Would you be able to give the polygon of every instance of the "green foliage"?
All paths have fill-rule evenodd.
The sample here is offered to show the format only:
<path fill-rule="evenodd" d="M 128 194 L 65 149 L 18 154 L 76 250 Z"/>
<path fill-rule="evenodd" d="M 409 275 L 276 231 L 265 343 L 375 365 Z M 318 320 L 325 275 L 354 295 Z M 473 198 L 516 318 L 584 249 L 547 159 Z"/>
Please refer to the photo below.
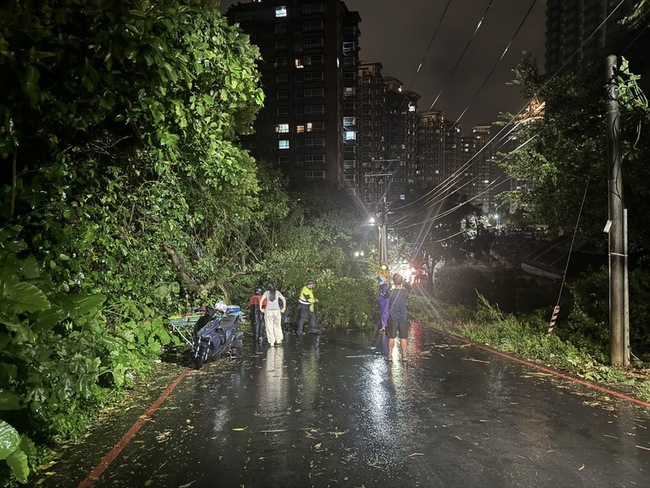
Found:
<path fill-rule="evenodd" d="M 28 459 L 28 453 L 33 452 L 33 444 L 24 436 L 21 437 L 17 431 L 6 422 L 0 419 L 0 461 L 4 461 L 10 470 L 13 477 L 21 483 L 26 483 L 30 471 Z"/>
<path fill-rule="evenodd" d="M 557 329 L 559 334 L 577 344 L 591 343 L 596 344 L 605 356 L 609 347 L 609 272 L 605 266 L 595 271 L 583 274 L 571 287 L 571 294 L 573 298 L 573 305 L 567 322 Z M 629 304 L 630 344 L 631 350 L 639 356 L 646 356 L 650 351 L 650 272 L 642 268 L 637 268 L 629 272 Z"/>
<path fill-rule="evenodd" d="M 318 285 L 315 291 L 319 301 L 316 307 L 319 321 L 323 327 L 331 328 L 370 327 L 378 322 L 378 308 L 376 304 L 377 291 L 373 281 L 367 278 L 362 279 L 330 274 L 319 278 Z"/>
<path fill-rule="evenodd" d="M 585 347 L 576 347 L 573 343 L 563 340 L 555 334 L 547 334 L 545 318 L 540 314 L 521 319 L 504 313 L 493 307 L 481 297 L 479 309 L 474 319 L 464 325 L 461 332 L 463 336 L 473 341 L 485 344 L 496 349 L 531 360 L 542 361 L 557 367 L 569 369 L 573 374 L 590 381 L 612 383 L 631 383 L 622 370 L 603 364 L 599 351 Z"/>
<path fill-rule="evenodd" d="M 2 86 L 11 87 L 0 96 L 4 134 L 12 135 L 3 152 L 17 161 L 17 192 L 5 194 L 5 210 L 25 226 L 24 238 L 39 260 L 66 255 L 67 260 L 54 259 L 56 277 L 72 286 L 102 290 L 108 297 L 107 315 L 112 325 L 129 316 L 129 302 L 137 297 L 141 308 L 162 311 L 175 307 L 182 293 L 199 294 L 206 286 L 221 286 L 233 272 L 232 256 L 246 247 L 256 219 L 258 186 L 254 161 L 233 142 L 238 133 L 248 131 L 263 99 L 255 66 L 258 53 L 239 30 L 228 26 L 220 14 L 197 1 L 165 1 L 147 5 L 135 0 L 121 0 L 108 5 L 98 0 L 47 2 L 34 10 L 14 1 L 0 33 L 9 48 L 3 55 Z M 184 282 L 163 244 L 177 253 L 194 276 L 194 283 Z"/>
<path fill-rule="evenodd" d="M 44 271 L 49 268 L 40 265 L 31 255 L 25 253 L 26 244 L 15 237 L 20 232 L 19 228 L 0 229 L 0 247 L 3 251 L 0 260 L 0 402 L 0 419 L 6 427 L 0 434 L 11 447 L 15 445 L 13 432 L 21 432 L 20 449 L 14 448 L 5 458 L 17 480 L 24 479 L 28 473 L 28 457 L 36 455 L 29 437 L 40 441 L 59 441 L 82 434 L 101 404 L 111 395 L 113 386 L 127 386 L 135 376 L 144 374 L 150 366 L 152 359 L 160 354 L 162 346 L 172 341 L 161 320 L 140 323 L 128 322 L 115 335 L 107 329 L 101 319 L 101 308 L 106 297 L 100 294 L 88 295 L 62 291 Z M 110 382 L 100 379 L 110 374 Z M 100 388 L 100 382 L 111 388 Z"/>
<path fill-rule="evenodd" d="M 524 95 L 535 95 L 545 102 L 545 116 L 543 120 L 528 124 L 518 129 L 517 139 L 525 142 L 517 151 L 501 155 L 500 161 L 508 176 L 532 182 L 533 191 L 507 193 L 507 200 L 528 205 L 535 221 L 548 224 L 551 230 L 570 232 L 575 227 L 585 190 L 588 188 L 578 228 L 577 243 L 593 242 L 603 246 L 602 229 L 607 217 L 607 183 L 606 92 L 602 66 L 584 67 L 578 73 L 548 77 L 540 76 L 531 60 L 525 59 L 516 71 L 516 83 L 520 85 Z M 643 223 L 649 211 L 648 178 L 646 163 L 650 146 L 650 133 L 646 129 L 649 119 L 646 99 L 636 85 L 639 77 L 631 73 L 627 61 L 623 59 L 617 77 L 621 100 L 621 125 L 620 145 L 624 161 L 622 178 L 628 214 L 630 250 L 647 253 L 650 248 L 650 233 Z"/>

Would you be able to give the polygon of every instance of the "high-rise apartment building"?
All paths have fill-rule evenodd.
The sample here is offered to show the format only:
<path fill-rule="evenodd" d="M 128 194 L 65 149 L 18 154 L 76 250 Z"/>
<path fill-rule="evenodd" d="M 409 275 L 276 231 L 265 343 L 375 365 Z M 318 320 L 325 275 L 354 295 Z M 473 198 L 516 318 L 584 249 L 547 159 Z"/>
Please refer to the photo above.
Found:
<path fill-rule="evenodd" d="M 437 110 L 430 110 L 425 112 L 421 112 L 417 130 L 416 174 L 420 185 L 424 188 L 431 189 L 442 184 L 449 174 L 447 167 L 446 156 L 446 124 L 444 112 Z"/>
<path fill-rule="evenodd" d="M 386 125 L 385 135 L 386 141 L 386 160 L 390 163 L 386 166 L 393 174 L 391 183 L 388 190 L 388 198 L 391 202 L 407 200 L 408 189 L 416 183 L 416 145 L 417 125 L 419 120 L 418 107 L 419 95 L 413 91 L 405 90 L 402 81 L 392 77 L 384 77 L 385 91 Z"/>
<path fill-rule="evenodd" d="M 344 172 L 344 164 L 349 167 L 357 167 L 358 132 L 357 121 L 357 70 L 359 46 L 359 14 L 348 10 L 344 2 L 337 0 L 308 1 L 300 0 L 261 0 L 239 3 L 230 7 L 226 14 L 230 23 L 238 23 L 260 50 L 263 61 L 259 64 L 266 101 L 255 123 L 255 134 L 243 137 L 243 144 L 256 158 L 278 166 L 291 178 L 322 179 L 342 185 L 347 184 L 354 187 L 358 182 L 356 174 Z"/>
<path fill-rule="evenodd" d="M 589 62 L 604 64 L 605 57 L 609 54 L 608 50 L 615 49 L 626 29 L 618 22 L 624 17 L 630 14 L 635 4 L 635 0 L 596 0 L 547 0 L 546 13 L 546 73 L 551 76 L 563 72 L 569 72 Z"/>
<path fill-rule="evenodd" d="M 463 127 L 449 120 L 445 120 L 445 162 L 444 173 L 445 185 L 448 187 L 458 187 L 457 176 L 462 173 L 461 165 L 462 131 Z"/>
<path fill-rule="evenodd" d="M 358 74 L 359 90 L 358 102 L 359 106 L 360 146 L 359 161 L 360 165 L 358 169 L 360 194 L 362 201 L 369 209 L 373 210 L 375 205 L 383 198 L 384 188 L 387 183 L 388 174 L 384 172 L 386 148 L 385 135 L 386 114 L 385 109 L 385 86 L 382 73 L 382 66 L 380 62 L 366 61 L 361 60 L 359 64 Z"/>

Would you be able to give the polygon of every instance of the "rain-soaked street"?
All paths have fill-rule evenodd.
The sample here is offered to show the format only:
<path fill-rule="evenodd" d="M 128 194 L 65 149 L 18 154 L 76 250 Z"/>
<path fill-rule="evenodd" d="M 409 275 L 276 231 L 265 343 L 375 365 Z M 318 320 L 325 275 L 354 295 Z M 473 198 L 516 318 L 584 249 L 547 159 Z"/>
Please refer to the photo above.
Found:
<path fill-rule="evenodd" d="M 180 364 L 165 363 L 150 394 L 133 400 L 132 408 L 117 413 L 88 437 L 85 445 L 70 449 L 39 486 L 154 487 L 535 487 L 650 487 L 650 409 L 544 372 L 451 337 L 414 325 L 407 365 L 401 362 L 397 351 L 393 362 L 387 362 L 371 348 L 378 344 L 372 332 L 327 332 L 321 336 L 285 336 L 284 346 L 258 349 L 246 340 L 240 358 L 212 360 L 201 369 L 188 371 Z M 173 390 L 162 401 L 158 395 L 185 371 Z M 140 419 L 141 429 L 131 429 Z"/>

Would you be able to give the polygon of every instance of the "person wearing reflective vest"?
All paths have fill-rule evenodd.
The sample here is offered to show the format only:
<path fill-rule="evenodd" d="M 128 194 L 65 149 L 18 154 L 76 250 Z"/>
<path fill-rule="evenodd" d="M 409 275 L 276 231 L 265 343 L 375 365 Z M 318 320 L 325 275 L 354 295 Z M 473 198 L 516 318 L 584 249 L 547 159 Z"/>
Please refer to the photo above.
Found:
<path fill-rule="evenodd" d="M 309 315 L 310 325 L 310 332 L 314 334 L 318 334 L 318 331 L 315 314 L 315 304 L 319 300 L 314 297 L 313 289 L 316 281 L 309 279 L 303 287 L 298 298 L 298 315 L 297 332 L 301 335 L 305 334 L 303 328 L 307 315 Z"/>

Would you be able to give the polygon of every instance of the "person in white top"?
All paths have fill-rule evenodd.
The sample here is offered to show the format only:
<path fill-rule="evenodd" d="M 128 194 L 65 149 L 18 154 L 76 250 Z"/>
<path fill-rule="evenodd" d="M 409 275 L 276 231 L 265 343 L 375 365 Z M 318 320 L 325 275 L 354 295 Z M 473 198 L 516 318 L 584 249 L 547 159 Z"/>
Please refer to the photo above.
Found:
<path fill-rule="evenodd" d="M 260 300 L 260 310 L 264 315 L 267 337 L 270 346 L 281 345 L 283 340 L 282 321 L 282 315 L 285 311 L 287 301 L 280 291 L 276 290 L 275 285 L 269 284 L 267 289 L 262 296 Z"/>

